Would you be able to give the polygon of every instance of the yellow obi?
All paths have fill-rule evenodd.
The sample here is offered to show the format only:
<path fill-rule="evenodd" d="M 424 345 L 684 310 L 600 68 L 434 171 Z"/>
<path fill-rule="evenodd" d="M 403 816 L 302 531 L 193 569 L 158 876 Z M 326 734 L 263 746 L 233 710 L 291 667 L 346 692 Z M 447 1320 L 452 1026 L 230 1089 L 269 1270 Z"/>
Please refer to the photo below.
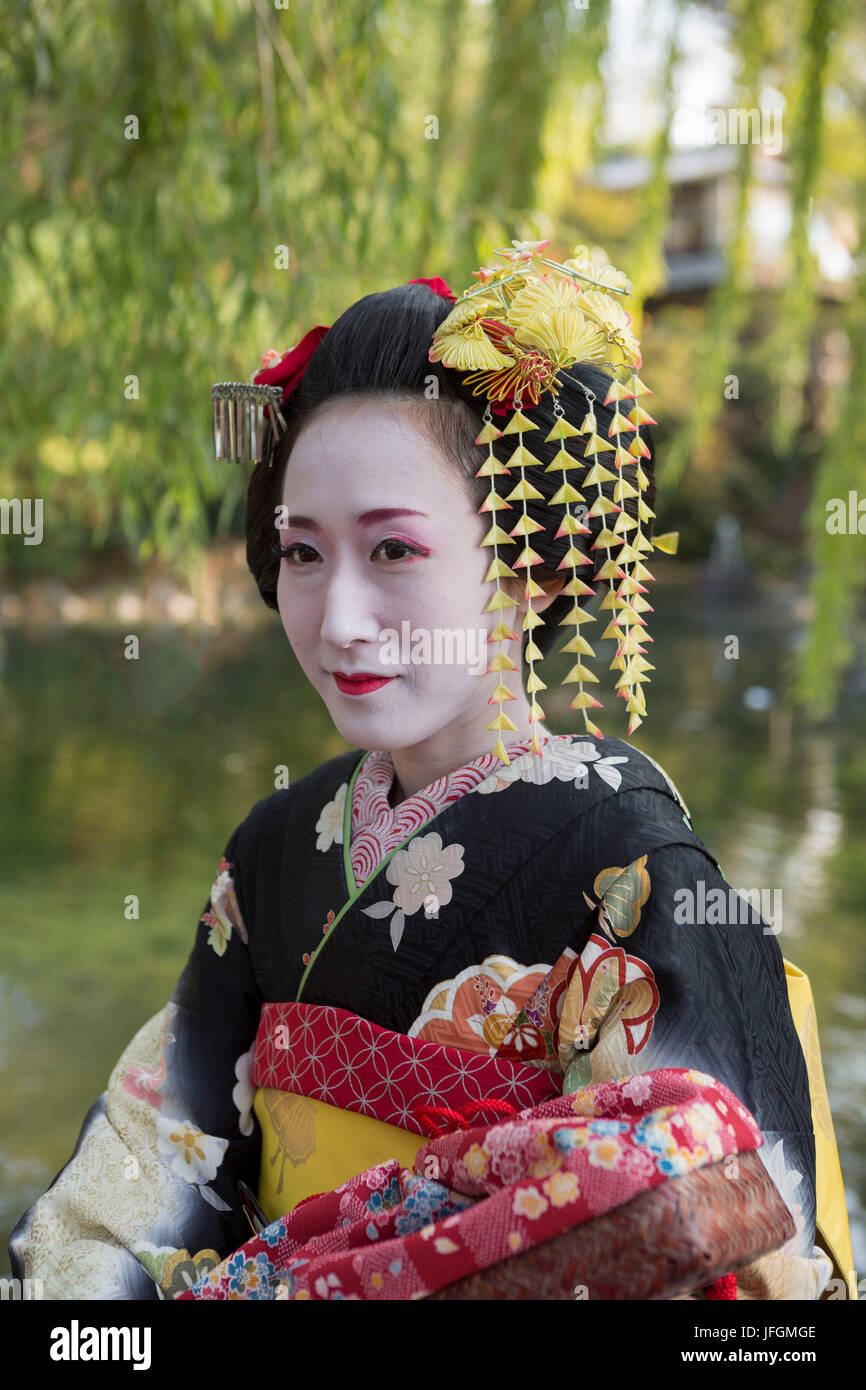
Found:
<path fill-rule="evenodd" d="M 287 1091 L 262 1087 L 258 1088 L 253 1107 L 262 1129 L 262 1153 L 258 1201 L 270 1222 L 286 1214 L 304 1198 L 317 1193 L 328 1192 L 350 1178 L 392 1158 L 402 1165 L 411 1169 L 416 1153 L 428 1138 L 386 1122 Z"/>
<path fill-rule="evenodd" d="M 785 958 L 784 962 L 790 1007 L 807 1066 L 812 1112 L 816 1162 L 816 1243 L 824 1249 L 834 1264 L 833 1276 L 847 1282 L 850 1298 L 858 1298 L 843 1181 L 821 1058 L 815 1007 L 810 982 L 805 973 Z"/>

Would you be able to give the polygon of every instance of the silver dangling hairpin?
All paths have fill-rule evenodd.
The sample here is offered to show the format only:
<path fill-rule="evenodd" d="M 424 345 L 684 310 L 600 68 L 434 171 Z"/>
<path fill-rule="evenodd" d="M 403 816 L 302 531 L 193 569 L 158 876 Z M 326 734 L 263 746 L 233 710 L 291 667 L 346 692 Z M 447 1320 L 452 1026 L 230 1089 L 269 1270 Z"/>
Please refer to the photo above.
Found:
<path fill-rule="evenodd" d="M 262 456 L 265 423 L 264 406 L 268 405 L 273 445 L 288 427 L 280 409 L 284 392 L 281 386 L 251 384 L 239 382 L 224 382 L 212 385 L 214 446 L 216 461 L 225 460 L 242 463 L 259 462 Z"/>

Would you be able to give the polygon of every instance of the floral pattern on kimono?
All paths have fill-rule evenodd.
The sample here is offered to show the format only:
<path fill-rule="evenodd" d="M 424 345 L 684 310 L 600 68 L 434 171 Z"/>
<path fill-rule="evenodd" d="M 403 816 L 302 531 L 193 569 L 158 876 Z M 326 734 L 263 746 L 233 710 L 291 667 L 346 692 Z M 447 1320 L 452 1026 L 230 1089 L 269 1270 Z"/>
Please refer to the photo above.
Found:
<path fill-rule="evenodd" d="M 386 867 L 385 876 L 396 887 L 391 899 L 383 899 L 363 909 L 364 913 L 375 919 L 390 918 L 389 932 L 393 950 L 398 949 L 407 917 L 423 909 L 428 917 L 438 915 L 439 908 L 448 905 L 452 896 L 451 880 L 463 872 L 463 845 L 457 844 L 443 845 L 441 838 L 436 832 L 425 835 L 416 835 L 405 850 L 397 850 Z"/>
<path fill-rule="evenodd" d="M 490 1055 L 495 1055 L 506 1038 L 513 1034 L 516 1020 L 529 998 L 549 973 L 546 965 L 523 966 L 507 957 L 488 957 L 480 966 L 469 967 L 454 979 L 435 986 L 425 1001 L 422 1013 L 408 1031 L 409 1036 L 450 1045 L 469 1051 L 486 1049 Z M 523 1061 L 534 1058 L 535 1040 L 527 1038 L 527 1050 L 516 1047 Z"/>

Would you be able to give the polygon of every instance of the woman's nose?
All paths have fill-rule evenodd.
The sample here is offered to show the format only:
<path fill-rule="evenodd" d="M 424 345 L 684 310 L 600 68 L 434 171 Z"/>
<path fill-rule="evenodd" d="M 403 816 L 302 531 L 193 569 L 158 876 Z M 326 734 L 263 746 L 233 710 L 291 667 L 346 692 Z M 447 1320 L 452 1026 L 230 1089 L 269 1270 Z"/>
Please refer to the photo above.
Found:
<path fill-rule="evenodd" d="M 355 571 L 342 567 L 333 573 L 325 592 L 321 628 L 322 642 L 334 647 L 346 647 L 354 642 L 377 643 L 381 630 L 370 589 Z"/>

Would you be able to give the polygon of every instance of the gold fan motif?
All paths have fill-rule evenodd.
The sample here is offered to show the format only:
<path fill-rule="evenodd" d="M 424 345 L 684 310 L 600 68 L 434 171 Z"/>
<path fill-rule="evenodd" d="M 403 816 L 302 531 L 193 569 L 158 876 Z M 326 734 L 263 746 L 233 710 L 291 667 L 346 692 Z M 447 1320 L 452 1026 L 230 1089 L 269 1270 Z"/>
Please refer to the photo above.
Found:
<path fill-rule="evenodd" d="M 294 1168 L 307 1161 L 315 1151 L 315 1107 L 309 1098 L 268 1088 L 264 1093 L 264 1101 L 277 1143 L 277 1148 L 269 1159 L 272 1168 L 280 1161 L 280 1170 L 276 1191 L 278 1195 L 282 1192 L 285 1166 L 287 1160 Z"/>

